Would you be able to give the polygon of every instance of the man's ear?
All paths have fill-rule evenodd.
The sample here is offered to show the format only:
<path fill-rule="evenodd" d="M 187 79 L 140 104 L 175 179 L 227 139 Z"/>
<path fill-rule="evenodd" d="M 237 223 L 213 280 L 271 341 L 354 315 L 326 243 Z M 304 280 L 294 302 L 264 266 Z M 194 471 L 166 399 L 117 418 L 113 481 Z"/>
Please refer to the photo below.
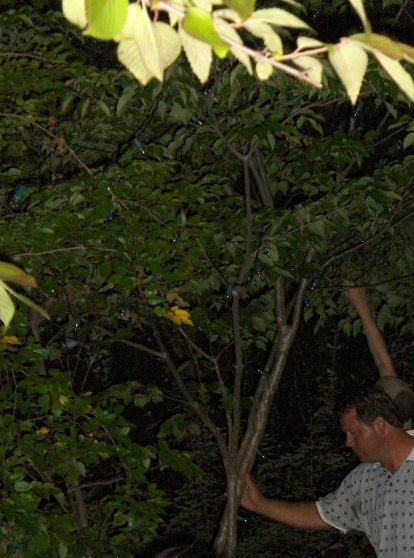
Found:
<path fill-rule="evenodd" d="M 376 431 L 381 434 L 384 434 L 387 428 L 387 422 L 382 416 L 378 416 L 373 420 L 373 425 Z"/>

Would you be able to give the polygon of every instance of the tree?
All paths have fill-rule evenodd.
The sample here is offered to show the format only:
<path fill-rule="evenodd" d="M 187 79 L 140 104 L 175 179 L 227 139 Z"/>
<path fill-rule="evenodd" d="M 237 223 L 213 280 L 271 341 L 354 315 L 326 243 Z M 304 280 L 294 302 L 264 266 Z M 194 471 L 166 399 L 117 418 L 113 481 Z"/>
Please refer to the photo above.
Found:
<path fill-rule="evenodd" d="M 10 255 L 31 274 L 42 278 L 40 290 L 53 322 L 37 324 L 40 342 L 50 349 L 65 346 L 66 362 L 98 367 L 100 352 L 115 343 L 135 348 L 159 362 L 155 375 L 170 371 L 187 406 L 210 431 L 220 450 L 227 481 L 228 498 L 216 544 L 217 555 L 234 556 L 236 545 L 236 515 L 242 474 L 251 469 L 305 304 L 305 319 L 316 313 L 319 327 L 328 316 L 337 314 L 336 290 L 343 275 L 358 279 L 361 267 L 372 282 L 388 280 L 381 252 L 386 250 L 390 270 L 404 276 L 411 272 L 413 255 L 405 240 L 412 232 L 412 156 L 394 162 L 383 150 L 384 134 L 405 136 L 411 113 L 392 84 L 384 85 L 376 69 L 361 94 L 372 116 L 352 114 L 333 86 L 327 98 L 277 74 L 267 83 L 258 84 L 243 69 L 224 63 L 217 67 L 209 88 L 202 90 L 182 64 L 170 72 L 167 88 L 135 89 L 151 116 L 137 133 L 133 126 L 135 97 L 127 97 L 128 76 L 114 93 L 112 81 L 114 73 L 102 75 L 94 70 L 68 112 L 79 125 L 62 153 L 54 143 L 45 148 L 54 166 L 38 174 L 51 178 L 48 189 L 30 183 L 16 205 L 16 197 L 22 174 L 6 171 L 11 184 L 3 206 L 2 237 Z M 115 109 L 121 105 L 117 130 L 119 143 L 108 158 L 88 147 L 80 158 L 78 147 L 100 121 L 99 147 L 110 142 Z M 48 118 L 48 107 L 40 104 L 24 122 L 24 146 L 33 148 L 28 161 L 34 166 L 38 161 L 33 135 L 39 117 Z M 391 308 L 409 306 L 409 293 L 402 292 L 389 301 L 382 315 L 382 325 L 393 320 Z M 8 115 L 2 122 L 13 146 L 19 140 L 9 123 L 24 120 Z M 79 124 L 79 111 L 85 104 L 82 94 L 92 99 Z M 57 117 L 61 99 L 56 97 L 49 116 Z M 74 84 L 62 76 L 62 97 Z M 68 134 L 72 127 L 69 121 L 56 124 Z M 53 352 L 45 362 L 46 368 L 55 367 Z M 341 324 L 345 330 L 357 327 L 348 319 Z M 95 116 L 100 109 L 108 120 Z M 75 340 L 76 355 L 68 346 Z M 64 175 L 56 180 L 55 167 Z M 22 176 L 28 182 L 29 167 Z"/>

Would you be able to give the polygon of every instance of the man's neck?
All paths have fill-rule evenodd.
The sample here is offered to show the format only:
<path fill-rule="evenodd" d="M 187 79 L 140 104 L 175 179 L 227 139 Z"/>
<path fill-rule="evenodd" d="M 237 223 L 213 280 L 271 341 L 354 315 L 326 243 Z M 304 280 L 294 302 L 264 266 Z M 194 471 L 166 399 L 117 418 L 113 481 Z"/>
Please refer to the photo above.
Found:
<path fill-rule="evenodd" d="M 382 466 L 388 470 L 393 475 L 407 458 L 414 446 L 414 437 L 404 431 L 395 428 L 389 435 L 387 442 L 385 445 L 385 454 L 380 461 Z"/>

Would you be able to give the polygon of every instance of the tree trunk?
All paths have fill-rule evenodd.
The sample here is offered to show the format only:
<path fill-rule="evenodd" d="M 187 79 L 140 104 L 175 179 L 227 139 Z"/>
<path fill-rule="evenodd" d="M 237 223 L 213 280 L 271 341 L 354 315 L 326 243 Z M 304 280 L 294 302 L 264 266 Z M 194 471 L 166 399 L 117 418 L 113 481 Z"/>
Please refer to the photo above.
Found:
<path fill-rule="evenodd" d="M 236 556 L 237 534 L 237 513 L 239 505 L 239 497 L 237 487 L 241 485 L 238 481 L 236 472 L 233 472 L 228 475 L 227 482 L 227 497 L 226 504 L 219 527 L 219 530 L 214 543 L 214 548 L 217 558 L 233 558 Z"/>
<path fill-rule="evenodd" d="M 299 311 L 301 310 L 303 295 L 306 285 L 306 281 L 302 281 L 300 292 L 296 305 L 295 317 L 291 326 L 283 325 L 275 342 L 276 348 L 276 358 L 272 365 L 271 375 L 268 379 L 262 378 L 256 393 L 256 404 L 251 410 L 249 415 L 248 426 L 238 450 L 237 457 L 233 462 L 237 463 L 231 468 L 227 468 L 227 501 L 220 524 L 218 533 L 214 543 L 214 548 L 217 558 L 235 558 L 237 542 L 237 515 L 243 482 L 244 475 L 252 469 L 257 451 L 265 431 L 273 399 L 277 389 L 282 373 L 285 368 L 288 355 L 297 331 L 299 322 Z"/>

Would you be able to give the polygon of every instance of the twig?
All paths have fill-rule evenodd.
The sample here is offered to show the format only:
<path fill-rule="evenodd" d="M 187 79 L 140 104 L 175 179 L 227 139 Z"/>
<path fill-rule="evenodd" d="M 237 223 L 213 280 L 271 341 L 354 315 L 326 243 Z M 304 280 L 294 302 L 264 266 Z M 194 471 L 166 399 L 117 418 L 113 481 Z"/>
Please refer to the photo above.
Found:
<path fill-rule="evenodd" d="M 56 141 L 61 141 L 62 138 L 60 138 L 48 130 L 47 128 L 40 124 L 25 116 L 19 114 L 13 113 L 0 113 L 0 117 L 21 120 L 41 130 L 43 133 L 52 138 Z M 78 156 L 67 144 L 64 139 L 64 146 L 68 151 L 80 167 L 84 170 L 91 176 L 94 175 L 92 171 Z"/>
<path fill-rule="evenodd" d="M 122 339 L 118 338 L 111 332 L 105 328 L 99 325 L 98 329 L 112 338 L 111 342 L 115 343 L 118 342 L 126 345 L 141 351 L 145 352 L 163 360 L 167 359 L 166 353 L 157 351 L 141 344 L 126 339 Z"/>

